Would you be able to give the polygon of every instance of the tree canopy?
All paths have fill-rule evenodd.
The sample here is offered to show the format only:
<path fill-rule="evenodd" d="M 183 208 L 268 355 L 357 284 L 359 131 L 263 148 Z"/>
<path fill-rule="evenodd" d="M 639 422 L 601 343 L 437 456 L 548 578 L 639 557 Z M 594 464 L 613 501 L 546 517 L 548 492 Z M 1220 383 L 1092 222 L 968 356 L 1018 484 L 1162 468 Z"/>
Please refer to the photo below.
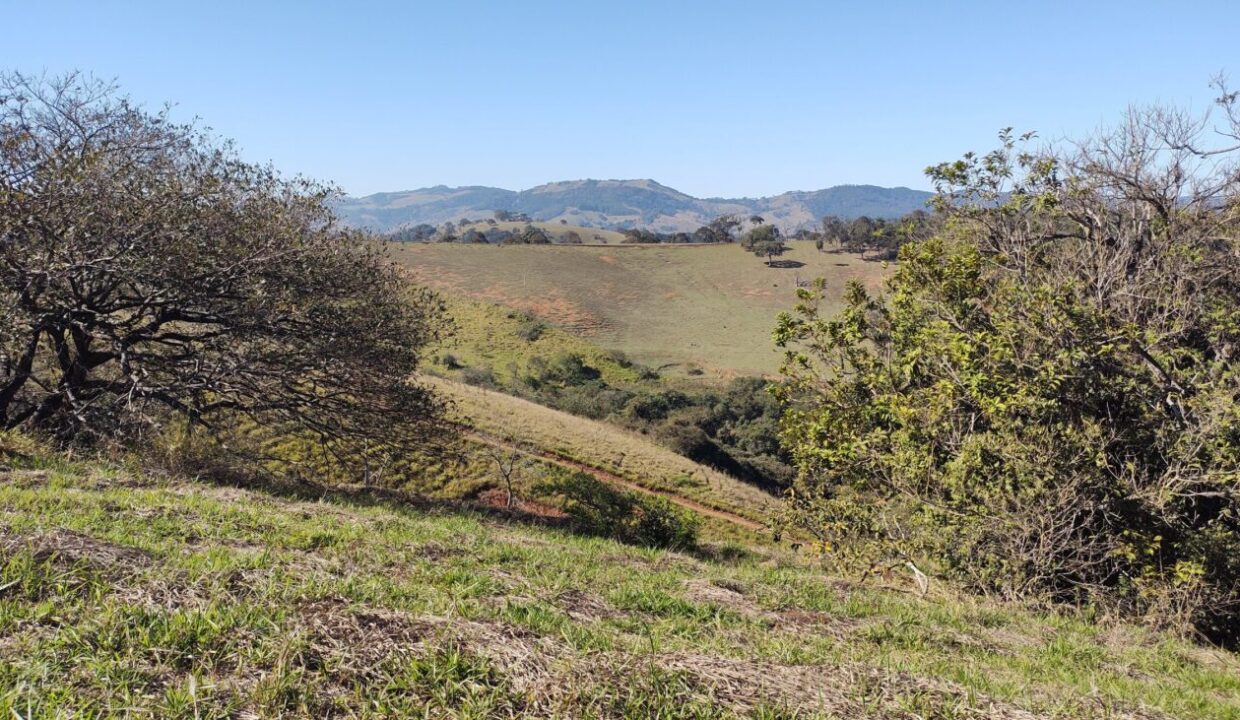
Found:
<path fill-rule="evenodd" d="M 208 428 L 222 415 L 243 416 L 259 424 L 285 426 L 320 440 L 322 448 L 338 454 L 362 444 L 383 445 L 394 452 L 418 445 L 442 428 L 440 400 L 412 379 L 423 347 L 445 329 L 441 303 L 431 292 L 409 286 L 368 235 L 338 227 L 330 210 L 331 189 L 303 179 L 284 179 L 270 168 L 241 162 L 231 146 L 194 127 L 133 105 L 111 85 L 75 74 L 50 81 L 13 74 L 0 77 L 0 396 L 0 428 L 33 427 L 68 441 L 127 436 L 176 416 Z"/>
<path fill-rule="evenodd" d="M 820 315 L 821 292 L 802 290 L 797 312 L 782 316 L 775 337 L 787 351 L 783 436 L 800 469 L 787 518 L 831 545 L 838 557 L 856 554 L 875 562 L 911 562 L 991 593 L 1089 603 L 1198 631 L 1228 643 L 1240 640 L 1240 250 L 1240 133 L 1235 94 L 1223 92 L 1216 115 L 1201 118 L 1162 108 L 1137 111 L 1123 124 L 1066 152 L 1032 149 L 1033 138 L 1004 132 L 1000 149 L 929 168 L 947 224 L 930 238 L 904 245 L 886 294 L 876 296 L 854 283 L 839 314 Z"/>
<path fill-rule="evenodd" d="M 741 240 L 742 247 L 760 257 L 766 256 L 766 265 L 770 265 L 773 257 L 781 255 L 788 250 L 780 231 L 776 226 L 768 224 L 759 224 L 744 235 Z"/>

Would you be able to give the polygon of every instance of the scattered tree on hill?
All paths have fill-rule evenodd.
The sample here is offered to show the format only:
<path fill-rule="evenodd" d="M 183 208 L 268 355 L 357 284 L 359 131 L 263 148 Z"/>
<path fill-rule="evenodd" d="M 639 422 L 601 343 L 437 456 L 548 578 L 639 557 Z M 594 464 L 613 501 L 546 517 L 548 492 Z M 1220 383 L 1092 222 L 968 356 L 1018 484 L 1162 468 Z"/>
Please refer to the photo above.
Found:
<path fill-rule="evenodd" d="M 521 241 L 526 244 L 549 244 L 551 241 L 545 232 L 541 229 L 531 225 L 527 225 L 522 231 L 520 237 Z"/>
<path fill-rule="evenodd" d="M 493 211 L 494 220 L 501 222 L 508 222 L 514 220 L 514 214 L 507 210 L 498 209 Z"/>
<path fill-rule="evenodd" d="M 633 244 L 656 244 L 664 241 L 664 235 L 645 229 L 639 228 L 630 228 L 622 231 L 624 238 L 623 242 Z"/>
<path fill-rule="evenodd" d="M 694 234 L 695 241 L 709 243 L 729 243 L 735 240 L 734 234 L 741 224 L 739 220 L 733 215 L 725 215 L 717 218 L 697 230 Z"/>
<path fill-rule="evenodd" d="M 766 265 L 770 266 L 773 257 L 781 255 L 788 249 L 777 227 L 773 225 L 762 224 L 752 229 L 742 237 L 741 244 L 744 249 L 760 257 L 766 256 Z"/>
<path fill-rule="evenodd" d="M 423 223 L 393 231 L 386 236 L 387 239 L 394 242 L 423 242 L 428 240 L 434 236 L 436 230 L 434 226 Z"/>
<path fill-rule="evenodd" d="M 895 258 L 901 245 L 930 237 L 937 231 L 939 219 L 922 210 L 916 210 L 896 220 L 890 220 L 861 216 L 849 221 L 833 216 L 823 217 L 821 236 L 825 244 L 831 244 L 848 251 L 866 253 L 869 258 L 886 260 Z"/>
<path fill-rule="evenodd" d="M 819 316 L 820 293 L 804 291 L 796 314 L 781 316 L 776 339 L 787 351 L 783 436 L 801 471 L 791 498 L 790 520 L 845 552 L 858 552 L 872 562 L 909 560 L 990 593 L 1092 604 L 1199 631 L 1220 642 L 1240 643 L 1240 243 L 1240 110 L 1235 93 L 1222 92 L 1219 124 L 1170 109 L 1134 111 L 1125 123 L 1067 153 L 1035 152 L 1005 131 L 1000 149 L 929 168 L 948 222 L 935 236 L 904 246 L 886 296 L 875 297 L 854 283 L 838 316 Z M 1205 145 L 1222 136 L 1223 147 Z"/>
<path fill-rule="evenodd" d="M 35 428 L 67 441 L 86 442 L 106 437 L 127 439 L 176 415 L 208 430 L 221 418 L 238 415 L 314 437 L 323 451 L 344 458 L 364 447 L 381 446 L 394 453 L 416 448 L 443 430 L 441 403 L 429 389 L 411 380 L 425 346 L 444 328 L 442 305 L 432 293 L 411 287 L 364 233 L 339 228 L 329 208 L 335 192 L 307 180 L 285 180 L 268 167 L 244 164 L 232 149 L 193 126 L 174 124 L 165 113 L 152 114 L 133 105 L 110 85 L 77 75 L 49 81 L 11 74 L 0 77 L 0 415 L 0 428 Z"/>
<path fill-rule="evenodd" d="M 440 242 L 455 242 L 459 239 L 456 233 L 456 225 L 452 222 L 446 222 L 437 229 L 433 240 Z"/>

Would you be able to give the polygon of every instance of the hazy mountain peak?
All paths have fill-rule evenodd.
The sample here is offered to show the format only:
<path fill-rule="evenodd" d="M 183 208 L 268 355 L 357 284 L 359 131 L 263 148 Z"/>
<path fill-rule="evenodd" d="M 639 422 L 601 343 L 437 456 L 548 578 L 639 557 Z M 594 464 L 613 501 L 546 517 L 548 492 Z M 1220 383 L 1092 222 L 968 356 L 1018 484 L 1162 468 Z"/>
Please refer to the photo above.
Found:
<path fill-rule="evenodd" d="M 449 187 L 441 185 L 409 191 L 379 193 L 359 198 L 344 198 L 337 208 L 342 218 L 350 224 L 385 231 L 418 223 L 440 224 L 444 222 L 490 217 L 495 210 L 522 212 L 539 221 L 565 220 L 582 226 L 620 228 L 640 227 L 665 232 L 690 231 L 723 214 L 759 214 L 788 232 L 815 225 L 823 215 L 895 217 L 922 207 L 932 194 L 903 187 L 887 188 L 870 185 L 842 185 L 815 191 L 793 191 L 764 198 L 696 198 L 647 178 L 643 179 L 583 179 L 551 182 L 521 191 L 482 186 Z"/>

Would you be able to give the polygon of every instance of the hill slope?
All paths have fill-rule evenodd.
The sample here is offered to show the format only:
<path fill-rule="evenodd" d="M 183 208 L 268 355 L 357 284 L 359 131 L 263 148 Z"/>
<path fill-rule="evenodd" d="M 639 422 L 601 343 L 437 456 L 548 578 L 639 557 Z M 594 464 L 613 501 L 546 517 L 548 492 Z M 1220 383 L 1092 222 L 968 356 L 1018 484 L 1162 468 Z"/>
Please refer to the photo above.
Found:
<path fill-rule="evenodd" d="M 789 555 L 715 551 L 694 555 L 640 549 L 370 490 L 258 489 L 205 484 L 43 456 L 0 468 L 0 713 L 6 717 L 315 718 L 339 717 L 860 718 L 1073 718 L 1222 720 L 1240 715 L 1240 659 L 1126 625 L 1105 626 L 957 597 L 937 586 L 923 599 L 899 576 L 862 584 L 827 576 Z"/>
<path fill-rule="evenodd" d="M 664 496 L 698 513 L 714 515 L 749 531 L 741 538 L 752 543 L 780 501 L 775 497 L 714 469 L 696 463 L 657 444 L 650 439 L 609 424 L 576 416 L 511 396 L 440 378 L 426 377 L 426 381 L 453 401 L 461 415 L 468 418 L 470 425 L 490 439 L 499 439 L 535 449 L 545 458 L 579 463 L 586 472 L 601 471 L 608 476 L 601 479 Z"/>
<path fill-rule="evenodd" d="M 811 192 L 790 192 L 771 197 L 731 199 L 720 198 L 698 199 L 650 180 L 580 180 L 551 183 L 519 192 L 495 188 L 474 186 L 453 188 L 440 186 L 411 191 L 381 193 L 359 198 L 345 198 L 337 207 L 344 221 L 384 232 L 401 226 L 490 217 L 495 209 L 527 213 L 533 220 L 557 222 L 565 219 L 569 224 L 598 228 L 645 228 L 664 232 L 691 231 L 723 214 L 760 215 L 787 232 L 812 227 L 825 215 L 895 217 L 923 207 L 932 194 L 905 188 L 888 188 L 866 185 L 844 185 Z"/>
<path fill-rule="evenodd" d="M 392 248 L 394 258 L 408 268 L 416 282 L 456 295 L 528 311 L 607 348 L 621 350 L 640 363 L 682 373 L 700 370 L 719 376 L 776 372 L 780 358 L 769 339 L 778 313 L 794 306 L 796 281 L 826 277 L 829 302 L 839 302 L 847 280 L 857 280 L 875 290 L 889 271 L 883 264 L 864 260 L 853 254 L 818 253 L 811 242 L 794 242 L 778 267 L 769 267 L 737 245 L 681 247 L 619 245 L 614 247 L 517 246 L 466 246 L 455 244 L 406 244 Z"/>

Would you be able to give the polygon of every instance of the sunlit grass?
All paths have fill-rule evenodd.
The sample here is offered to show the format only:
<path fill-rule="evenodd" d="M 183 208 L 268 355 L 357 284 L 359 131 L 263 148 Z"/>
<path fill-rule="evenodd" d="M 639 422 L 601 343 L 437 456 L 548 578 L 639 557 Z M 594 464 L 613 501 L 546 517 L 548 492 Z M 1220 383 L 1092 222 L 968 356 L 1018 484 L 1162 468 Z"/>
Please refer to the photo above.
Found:
<path fill-rule="evenodd" d="M 961 596 L 937 584 L 924 599 L 898 578 L 880 586 L 824 576 L 804 560 L 771 549 L 717 554 L 727 560 L 645 549 L 455 510 L 417 509 L 363 498 L 317 501 L 145 475 L 92 464 L 41 458 L 0 475 L 0 710 L 7 717 L 280 717 L 801 717 L 1000 717 L 1020 709 L 1053 718 L 1124 718 L 1145 707 L 1183 718 L 1233 718 L 1240 714 L 1240 659 L 1133 626 L 1096 624 L 1083 616 L 1049 614 Z"/>

